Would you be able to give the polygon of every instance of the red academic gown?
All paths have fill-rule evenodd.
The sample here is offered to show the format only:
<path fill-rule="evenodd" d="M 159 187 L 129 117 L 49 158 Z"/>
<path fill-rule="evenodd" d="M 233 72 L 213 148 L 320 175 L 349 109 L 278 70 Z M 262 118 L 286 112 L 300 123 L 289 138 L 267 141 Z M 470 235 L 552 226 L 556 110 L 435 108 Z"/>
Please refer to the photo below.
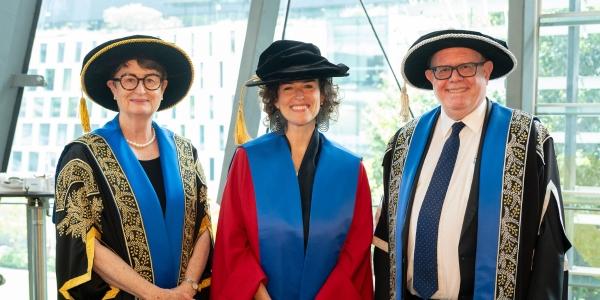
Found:
<path fill-rule="evenodd" d="M 211 299 L 252 299 L 262 281 L 265 285 L 268 279 L 262 269 L 260 262 L 256 204 L 250 169 L 246 152 L 243 148 L 239 148 L 233 160 L 224 191 L 221 206 L 215 248 L 211 294 Z M 316 299 L 373 299 L 373 290 L 370 257 L 370 245 L 373 227 L 372 222 L 370 189 L 365 169 L 361 163 L 359 173 L 353 219 L 336 265 L 317 295 Z"/>

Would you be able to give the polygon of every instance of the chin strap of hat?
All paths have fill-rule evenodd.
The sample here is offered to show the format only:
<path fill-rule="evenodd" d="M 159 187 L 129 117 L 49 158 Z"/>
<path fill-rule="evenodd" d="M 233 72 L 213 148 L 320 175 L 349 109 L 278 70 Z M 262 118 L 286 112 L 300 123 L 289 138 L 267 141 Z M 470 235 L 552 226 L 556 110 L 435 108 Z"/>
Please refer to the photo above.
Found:
<path fill-rule="evenodd" d="M 410 108 L 408 95 L 406 89 L 406 83 L 401 87 L 398 79 L 394 71 L 379 37 L 375 29 L 370 17 L 362 0 L 359 0 L 360 3 L 366 16 L 372 30 L 381 50 L 390 70 L 399 89 L 401 93 L 401 111 L 400 113 L 402 122 L 407 122 L 409 119 L 410 114 L 410 118 L 414 118 L 413 112 Z"/>
<path fill-rule="evenodd" d="M 79 110 L 80 121 L 84 132 L 86 133 L 91 131 L 90 120 L 88 111 L 86 103 L 86 101 L 83 95 L 80 97 Z"/>

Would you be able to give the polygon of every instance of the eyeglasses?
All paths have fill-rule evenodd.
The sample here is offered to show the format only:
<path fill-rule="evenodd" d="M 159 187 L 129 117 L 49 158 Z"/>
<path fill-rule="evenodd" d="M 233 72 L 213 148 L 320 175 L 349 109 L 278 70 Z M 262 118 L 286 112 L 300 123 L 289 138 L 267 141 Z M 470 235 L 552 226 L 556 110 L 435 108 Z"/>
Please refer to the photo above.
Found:
<path fill-rule="evenodd" d="M 433 73 L 434 77 L 438 80 L 444 80 L 449 79 L 452 75 L 453 71 L 456 70 L 460 76 L 465 77 L 473 77 L 477 73 L 477 69 L 479 65 L 483 65 L 486 61 L 480 62 L 473 62 L 460 64 L 456 66 L 443 66 L 431 67 L 430 69 Z"/>
<path fill-rule="evenodd" d="M 119 82 L 123 89 L 130 91 L 135 90 L 139 84 L 140 81 L 142 81 L 143 85 L 146 90 L 152 90 L 150 91 L 156 90 L 161 87 L 162 83 L 162 77 L 156 74 L 149 74 L 141 78 L 135 76 L 130 74 L 126 74 L 118 78 L 112 78 L 113 81 Z"/>

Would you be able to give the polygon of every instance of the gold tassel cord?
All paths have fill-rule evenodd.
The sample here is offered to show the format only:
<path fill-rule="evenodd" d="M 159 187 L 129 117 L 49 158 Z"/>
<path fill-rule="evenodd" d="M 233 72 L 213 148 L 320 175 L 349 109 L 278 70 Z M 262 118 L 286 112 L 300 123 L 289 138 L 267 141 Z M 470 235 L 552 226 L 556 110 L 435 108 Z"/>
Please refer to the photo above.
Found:
<path fill-rule="evenodd" d="M 400 105 L 401 109 L 400 111 L 400 115 L 401 121 L 403 124 L 408 122 L 410 118 L 409 101 L 409 97 L 407 93 L 407 89 L 406 84 L 405 82 L 401 90 Z"/>
<path fill-rule="evenodd" d="M 236 114 L 235 133 L 234 140 L 236 145 L 240 145 L 252 139 L 252 138 L 248 132 L 246 125 L 244 113 L 244 103 L 245 95 L 247 88 L 245 84 L 243 84 L 240 91 L 240 95 L 237 113 Z M 249 80 L 253 80 L 254 77 Z"/>
<path fill-rule="evenodd" d="M 90 132 L 91 131 L 90 120 L 88 111 L 85 98 L 82 96 L 80 99 L 79 108 L 79 112 L 80 120 L 84 133 Z"/>

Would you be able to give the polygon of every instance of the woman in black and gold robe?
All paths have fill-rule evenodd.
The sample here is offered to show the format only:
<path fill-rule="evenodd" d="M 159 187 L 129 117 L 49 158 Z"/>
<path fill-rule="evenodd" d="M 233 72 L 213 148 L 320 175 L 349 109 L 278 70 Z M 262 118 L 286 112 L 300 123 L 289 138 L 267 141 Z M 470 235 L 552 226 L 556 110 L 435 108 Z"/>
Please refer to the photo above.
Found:
<path fill-rule="evenodd" d="M 132 36 L 106 42 L 95 48 L 85 57 L 81 75 L 83 92 L 93 101 L 106 108 L 120 113 L 103 127 L 84 135 L 66 146 L 57 165 L 56 202 L 54 213 L 57 240 L 56 270 L 59 299 L 195 299 L 207 298 L 210 284 L 212 240 L 205 179 L 195 149 L 189 141 L 151 121 L 155 111 L 171 107 L 184 98 L 193 81 L 193 67 L 187 54 L 176 46 L 153 37 L 143 36 Z M 86 109 L 82 108 L 82 124 L 89 130 Z"/>

